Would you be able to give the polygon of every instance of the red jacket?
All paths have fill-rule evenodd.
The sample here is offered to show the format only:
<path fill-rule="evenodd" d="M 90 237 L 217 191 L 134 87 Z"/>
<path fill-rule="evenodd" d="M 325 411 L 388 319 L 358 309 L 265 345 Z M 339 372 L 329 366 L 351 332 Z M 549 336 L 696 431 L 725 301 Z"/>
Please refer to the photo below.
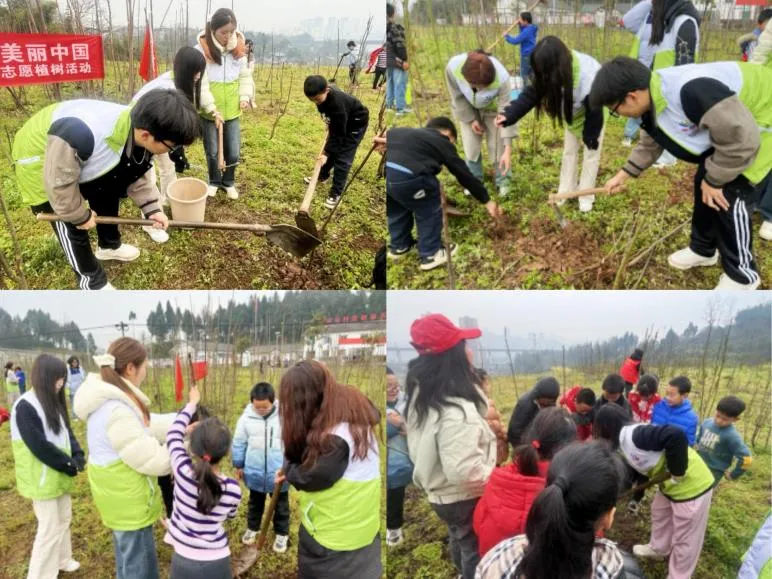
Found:
<path fill-rule="evenodd" d="M 473 520 L 474 530 L 478 538 L 479 552 L 482 557 L 498 543 L 505 539 L 524 533 L 527 516 L 532 503 L 545 486 L 550 461 L 539 461 L 539 476 L 525 476 L 520 473 L 514 462 L 494 469 L 475 510 Z"/>
<path fill-rule="evenodd" d="M 584 387 L 577 385 L 568 390 L 559 400 L 559 405 L 565 407 L 572 414 L 576 414 L 576 398 L 579 392 Z M 577 430 L 577 436 L 578 440 L 583 441 L 591 438 L 593 426 L 591 417 L 588 417 L 589 423 L 585 424 L 576 424 Z"/>
<path fill-rule="evenodd" d="M 661 398 L 657 393 L 650 397 L 648 401 L 644 401 L 637 391 L 631 391 L 627 398 L 632 410 L 633 416 L 635 422 L 647 423 L 651 422 L 653 408 L 655 404 L 661 400 Z"/>
<path fill-rule="evenodd" d="M 634 360 L 628 357 L 624 362 L 620 369 L 619 373 L 625 381 L 634 385 L 639 381 L 640 371 L 641 360 Z"/>

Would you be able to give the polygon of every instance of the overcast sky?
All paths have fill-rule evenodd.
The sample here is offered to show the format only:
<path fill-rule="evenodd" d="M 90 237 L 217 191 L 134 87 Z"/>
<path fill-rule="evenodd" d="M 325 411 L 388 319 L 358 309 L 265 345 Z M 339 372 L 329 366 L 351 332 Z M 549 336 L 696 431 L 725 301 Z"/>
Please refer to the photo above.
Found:
<path fill-rule="evenodd" d="M 364 26 L 370 16 L 375 16 L 370 38 L 380 40 L 385 34 L 386 21 L 384 0 L 281 0 L 273 2 L 250 0 L 233 0 L 232 4 L 227 0 L 223 2 L 211 1 L 212 12 L 222 7 L 233 8 L 237 18 L 239 28 L 259 32 L 273 32 L 290 34 L 304 29 L 304 21 L 322 17 L 326 22 L 329 18 L 359 22 L 361 26 L 347 28 L 346 33 L 358 40 L 364 32 Z M 207 0 L 189 0 L 189 19 L 191 28 L 196 27 L 204 30 Z M 170 0 L 155 0 L 153 4 L 154 24 L 159 27 Z M 123 4 L 117 6 L 113 3 L 112 17 L 114 25 L 126 25 L 126 10 Z M 171 0 L 171 5 L 164 26 L 174 25 L 175 17 L 181 6 L 185 7 L 185 0 Z M 336 34 L 322 34 L 318 39 L 336 39 Z M 66 0 L 59 0 L 62 10 L 66 10 Z M 137 2 L 140 11 L 144 11 L 145 2 Z M 342 23 L 341 34 L 345 34 Z"/>
<path fill-rule="evenodd" d="M 514 335 L 526 337 L 531 333 L 543 334 L 571 345 L 590 340 L 601 340 L 630 331 L 642 337 L 647 328 L 660 329 L 672 328 L 679 333 L 691 322 L 700 327 L 705 324 L 705 315 L 711 301 L 719 297 L 716 292 L 707 291 L 476 291 L 401 291 L 388 293 L 388 343 L 409 344 L 409 330 L 412 322 L 426 313 L 442 313 L 456 323 L 461 315 L 477 318 L 479 327 L 502 335 L 504 326 Z M 772 299 L 770 292 L 735 292 L 720 297 L 723 303 L 735 312 L 760 303 L 769 303 Z"/>
<path fill-rule="evenodd" d="M 39 292 L 35 291 L 1 292 L 0 307 L 14 316 L 18 315 L 23 317 L 29 309 L 40 309 L 46 311 L 59 323 L 72 321 L 78 324 L 84 335 L 91 331 L 98 346 L 102 349 L 122 334 L 115 327 L 97 328 L 101 326 L 111 326 L 122 321 L 128 323 L 128 316 L 131 311 L 137 314 L 136 324 L 144 324 L 149 314 L 161 299 L 164 306 L 168 299 L 175 308 L 192 309 L 199 313 L 209 302 L 214 310 L 220 305 L 226 306 L 231 299 L 241 303 L 247 302 L 251 295 L 273 295 L 275 291 L 139 291 L 103 292 L 55 291 Z M 140 338 L 141 333 L 147 329 L 138 325 L 130 328 L 127 334 Z"/>

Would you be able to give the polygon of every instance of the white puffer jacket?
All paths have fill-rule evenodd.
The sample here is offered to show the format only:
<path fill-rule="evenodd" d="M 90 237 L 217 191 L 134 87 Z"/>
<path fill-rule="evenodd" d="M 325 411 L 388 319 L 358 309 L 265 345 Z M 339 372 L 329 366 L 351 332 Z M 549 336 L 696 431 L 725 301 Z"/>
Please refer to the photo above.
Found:
<path fill-rule="evenodd" d="M 74 398 L 74 410 L 76 415 L 87 421 L 87 434 L 89 453 L 89 462 L 101 466 L 109 465 L 119 459 L 132 469 L 142 474 L 152 476 L 168 475 L 171 471 L 169 453 L 165 444 L 166 434 L 174 420 L 175 414 L 151 414 L 150 426 L 145 427 L 141 410 L 131 398 L 112 384 L 103 381 L 99 373 L 90 373 L 77 391 Z M 124 380 L 137 398 L 147 405 L 151 402 L 141 390 Z"/>

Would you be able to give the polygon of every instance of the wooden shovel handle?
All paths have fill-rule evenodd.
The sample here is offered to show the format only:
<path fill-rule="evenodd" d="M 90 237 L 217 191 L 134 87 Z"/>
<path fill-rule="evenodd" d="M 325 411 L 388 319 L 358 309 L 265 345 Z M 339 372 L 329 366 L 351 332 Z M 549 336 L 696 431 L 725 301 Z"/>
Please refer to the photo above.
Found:
<path fill-rule="evenodd" d="M 598 188 L 594 188 L 561 193 L 555 194 L 550 194 L 548 197 L 548 202 L 553 203 L 558 200 L 572 199 L 590 195 L 605 193 L 605 188 L 600 187 Z"/>
<path fill-rule="evenodd" d="M 267 233 L 273 230 L 272 226 L 260 224 L 218 223 L 208 222 L 193 222 L 169 220 L 167 226 L 172 227 L 203 229 L 250 231 L 254 233 L 263 234 Z M 157 222 L 150 220 L 115 217 L 105 217 L 99 216 L 95 218 L 97 224 L 125 225 L 140 226 L 152 226 Z M 55 222 L 56 221 L 63 221 L 60 216 L 41 213 L 36 215 L 39 221 Z"/>
<path fill-rule="evenodd" d="M 306 192 L 300 207 L 299 212 L 308 214 L 320 173 L 322 166 L 327 162 L 327 158 L 324 153 L 329 134 L 329 130 L 325 136 L 323 143 L 316 161 L 313 174 L 306 190 Z"/>
<path fill-rule="evenodd" d="M 266 541 L 268 532 L 268 528 L 272 520 L 275 509 L 277 505 L 279 496 L 283 483 L 277 486 L 276 484 L 273 492 L 261 526 L 260 533 L 256 543 L 256 548 L 259 553 Z"/>
<path fill-rule="evenodd" d="M 515 20 L 512 25 L 507 28 L 504 32 L 499 35 L 496 41 L 486 48 L 486 52 L 490 53 L 493 48 L 503 39 L 504 35 L 508 34 L 517 24 L 519 21 Z M 537 7 L 542 0 L 537 0 L 526 9 L 527 12 L 530 12 Z"/>
<path fill-rule="evenodd" d="M 218 129 L 218 167 L 220 171 L 225 171 L 225 163 L 223 146 L 224 138 L 224 121 L 219 124 Z"/>

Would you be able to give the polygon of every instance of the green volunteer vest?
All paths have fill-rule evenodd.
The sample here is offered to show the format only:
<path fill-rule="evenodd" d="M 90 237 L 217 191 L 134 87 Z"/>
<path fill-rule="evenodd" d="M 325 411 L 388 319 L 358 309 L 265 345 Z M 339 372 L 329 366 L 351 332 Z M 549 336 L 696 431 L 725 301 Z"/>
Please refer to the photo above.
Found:
<path fill-rule="evenodd" d="M 656 115 L 658 127 L 670 138 L 688 151 L 696 155 L 701 154 L 710 147 L 708 131 L 700 129 L 692 134 L 679 130 L 679 125 L 692 123 L 680 112 L 680 89 L 687 82 L 701 76 L 715 79 L 725 84 L 736 93 L 741 102 L 748 108 L 759 127 L 761 145 L 753 164 L 742 173 L 751 183 L 758 184 L 772 168 L 772 85 L 772 71 L 766 67 L 745 63 L 721 62 L 666 69 L 651 75 L 650 92 Z M 669 91 L 663 89 L 663 74 L 673 81 Z M 690 67 L 698 67 L 699 76 L 695 75 L 695 69 Z"/>
<path fill-rule="evenodd" d="M 49 129 L 58 113 L 62 113 L 66 116 L 79 117 L 78 110 L 82 103 L 75 104 L 71 101 L 51 105 L 43 109 L 31 117 L 16 134 L 12 148 L 12 155 L 17 180 L 24 203 L 29 206 L 36 206 L 48 201 L 48 196 L 44 188 L 43 174 Z M 123 149 L 128 139 L 131 128 L 130 108 L 126 108 L 117 118 L 104 120 L 112 123 L 111 130 L 102 143 L 95 143 L 94 155 L 83 166 L 79 182 L 87 182 L 95 179 L 110 171 L 118 164 Z M 110 149 L 107 155 L 96 155 L 98 150 Z"/>
<path fill-rule="evenodd" d="M 111 530 L 130 531 L 142 529 L 156 522 L 162 514 L 161 494 L 157 482 L 157 477 L 144 475 L 131 468 L 122 461 L 119 460 L 107 466 L 88 465 L 88 476 L 93 499 L 104 525 Z"/>
<path fill-rule="evenodd" d="M 687 470 L 681 482 L 675 483 L 669 479 L 659 485 L 660 490 L 665 496 L 674 501 L 681 502 L 690 500 L 701 495 L 713 486 L 714 478 L 710 470 L 695 450 L 690 447 L 688 451 L 688 465 Z M 646 476 L 651 478 L 666 470 L 666 458 L 664 452 L 654 468 L 648 471 Z"/>

